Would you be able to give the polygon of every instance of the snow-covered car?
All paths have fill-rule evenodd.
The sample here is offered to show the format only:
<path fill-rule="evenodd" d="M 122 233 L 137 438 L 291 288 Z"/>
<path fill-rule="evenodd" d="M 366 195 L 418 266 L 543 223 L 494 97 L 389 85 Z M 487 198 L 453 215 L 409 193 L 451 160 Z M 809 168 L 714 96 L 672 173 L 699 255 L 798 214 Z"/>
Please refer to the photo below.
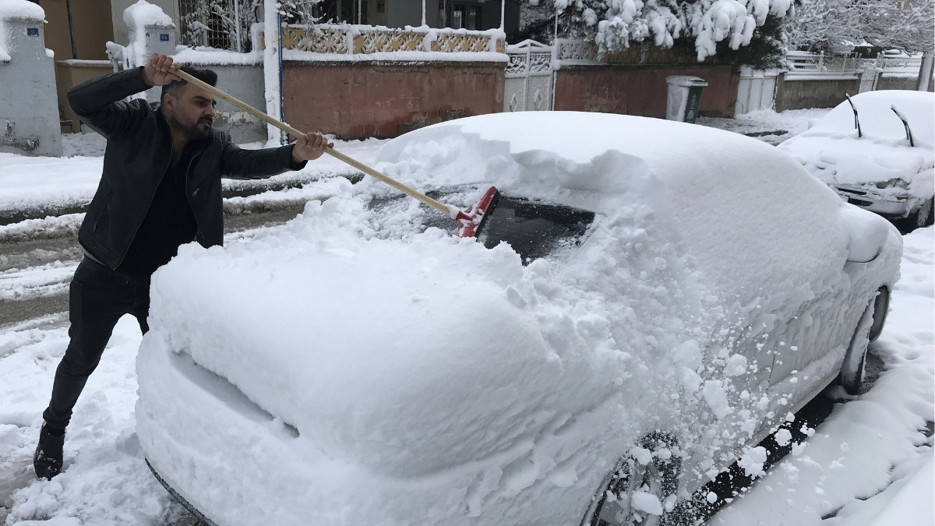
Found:
<path fill-rule="evenodd" d="M 783 142 L 778 147 L 797 158 L 809 171 L 851 203 L 893 219 L 907 218 L 912 227 L 933 225 L 933 197 L 935 190 L 935 93 L 919 91 L 883 90 L 858 94 L 839 104 L 806 131 Z"/>
<path fill-rule="evenodd" d="M 753 138 L 679 122 L 599 113 L 527 112 L 470 117 L 419 129 L 384 144 L 375 167 L 449 205 L 469 207 L 492 185 L 502 194 L 477 239 L 456 237 L 454 220 L 369 178 L 321 202 L 310 202 L 297 219 L 251 238 L 206 250 L 190 244 L 153 276 L 150 322 L 138 356 L 137 432 L 146 458 L 162 483 L 211 523 L 299 525 L 646 525 L 675 510 L 708 480 L 737 460 L 754 473 L 765 455 L 755 445 L 829 384 L 838 380 L 852 393 L 860 388 L 868 342 L 880 335 L 901 255 L 901 237 L 885 219 L 843 202 L 789 156 Z"/>

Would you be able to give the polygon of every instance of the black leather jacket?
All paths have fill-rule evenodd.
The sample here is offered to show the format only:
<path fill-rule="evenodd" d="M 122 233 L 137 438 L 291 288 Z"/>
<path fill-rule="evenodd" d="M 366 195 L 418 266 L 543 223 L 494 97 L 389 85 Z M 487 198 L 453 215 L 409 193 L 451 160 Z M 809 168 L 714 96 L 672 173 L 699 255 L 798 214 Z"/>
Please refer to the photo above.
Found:
<path fill-rule="evenodd" d="M 72 108 L 85 124 L 107 138 L 102 177 L 79 231 L 79 243 L 94 259 L 115 270 L 123 260 L 148 210 L 157 188 L 170 164 L 172 144 L 169 126 L 156 104 L 151 105 L 142 99 L 122 100 L 149 88 L 142 80 L 142 67 L 98 77 L 73 88 L 67 94 Z M 301 169 L 306 163 L 293 164 L 291 158 L 292 146 L 245 151 L 232 143 L 229 134 L 215 130 L 207 140 L 198 142 L 186 175 L 186 194 L 197 224 L 196 240 L 205 248 L 223 243 L 223 211 L 221 177 L 244 179 L 268 177 L 289 170 Z"/>

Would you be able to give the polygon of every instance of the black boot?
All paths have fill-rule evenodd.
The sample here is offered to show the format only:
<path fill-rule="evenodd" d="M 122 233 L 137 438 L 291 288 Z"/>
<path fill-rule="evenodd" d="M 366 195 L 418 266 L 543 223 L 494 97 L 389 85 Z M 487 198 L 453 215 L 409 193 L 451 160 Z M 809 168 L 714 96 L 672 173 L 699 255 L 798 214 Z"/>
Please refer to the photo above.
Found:
<path fill-rule="evenodd" d="M 47 423 L 41 427 L 39 442 L 34 457 L 34 466 L 36 474 L 40 478 L 45 478 L 50 480 L 61 472 L 63 463 L 63 446 L 65 433 L 64 429 L 58 430 L 48 428 Z"/>

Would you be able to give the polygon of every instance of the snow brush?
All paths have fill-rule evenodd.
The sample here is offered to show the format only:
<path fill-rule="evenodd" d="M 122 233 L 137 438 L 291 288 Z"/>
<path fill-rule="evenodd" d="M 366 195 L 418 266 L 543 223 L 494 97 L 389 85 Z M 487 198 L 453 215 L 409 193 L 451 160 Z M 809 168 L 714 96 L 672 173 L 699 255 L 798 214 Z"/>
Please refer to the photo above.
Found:
<path fill-rule="evenodd" d="M 476 237 L 481 230 L 488 213 L 496 206 L 499 194 L 495 187 L 490 187 L 476 205 L 465 210 L 444 204 L 348 156 L 337 151 L 330 147 L 326 147 L 325 152 L 351 166 L 387 184 L 456 220 L 460 237 Z M 179 69 L 171 72 L 182 79 L 216 96 L 287 133 L 296 139 L 304 138 L 306 134 L 291 126 L 268 115 L 211 85 Z"/>

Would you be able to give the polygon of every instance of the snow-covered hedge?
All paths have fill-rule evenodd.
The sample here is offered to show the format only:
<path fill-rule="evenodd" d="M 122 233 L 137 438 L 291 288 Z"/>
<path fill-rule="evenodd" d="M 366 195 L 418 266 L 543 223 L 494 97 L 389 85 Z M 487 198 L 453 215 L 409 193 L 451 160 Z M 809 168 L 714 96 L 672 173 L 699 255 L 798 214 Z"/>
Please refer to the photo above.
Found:
<path fill-rule="evenodd" d="M 655 46 L 672 47 L 678 38 L 694 38 L 698 61 L 715 54 L 717 42 L 727 41 L 731 49 L 736 50 L 749 44 L 756 28 L 763 25 L 769 15 L 783 17 L 792 12 L 793 0 L 700 0 L 694 1 L 671 0 L 556 0 L 556 7 L 561 11 L 572 14 L 573 23 L 583 28 L 603 52 L 616 52 L 628 47 L 635 42 L 651 41 Z"/>

